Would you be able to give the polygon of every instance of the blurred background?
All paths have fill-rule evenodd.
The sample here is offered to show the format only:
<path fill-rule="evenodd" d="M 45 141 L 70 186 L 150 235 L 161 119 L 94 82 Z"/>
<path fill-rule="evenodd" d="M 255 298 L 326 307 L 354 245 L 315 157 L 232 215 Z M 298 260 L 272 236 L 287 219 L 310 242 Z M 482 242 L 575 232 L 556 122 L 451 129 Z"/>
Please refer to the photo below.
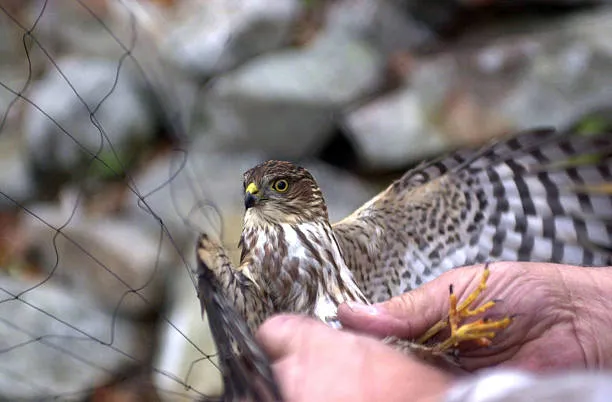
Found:
<path fill-rule="evenodd" d="M 587 133 L 612 127 L 612 3 L 606 1 L 541 0 L 0 0 L 0 400 L 151 401 L 210 400 L 222 392 L 214 347 L 202 319 L 193 281 L 195 235 L 203 230 L 219 236 L 235 255 L 242 219 L 242 172 L 265 159 L 287 159 L 309 168 L 323 189 L 333 221 L 344 217 L 418 162 L 463 146 L 475 146 L 519 130 L 542 126 Z"/>

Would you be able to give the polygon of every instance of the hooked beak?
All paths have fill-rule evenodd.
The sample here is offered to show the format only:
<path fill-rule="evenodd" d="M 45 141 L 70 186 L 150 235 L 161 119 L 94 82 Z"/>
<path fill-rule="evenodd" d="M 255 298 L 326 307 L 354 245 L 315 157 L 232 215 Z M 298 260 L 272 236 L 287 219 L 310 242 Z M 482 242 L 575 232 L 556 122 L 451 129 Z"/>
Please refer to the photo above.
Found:
<path fill-rule="evenodd" d="M 258 187 L 254 183 L 250 183 L 247 187 L 245 191 L 245 197 L 244 201 L 245 209 L 249 210 L 248 209 L 254 206 L 259 199 L 258 195 L 259 191 Z"/>

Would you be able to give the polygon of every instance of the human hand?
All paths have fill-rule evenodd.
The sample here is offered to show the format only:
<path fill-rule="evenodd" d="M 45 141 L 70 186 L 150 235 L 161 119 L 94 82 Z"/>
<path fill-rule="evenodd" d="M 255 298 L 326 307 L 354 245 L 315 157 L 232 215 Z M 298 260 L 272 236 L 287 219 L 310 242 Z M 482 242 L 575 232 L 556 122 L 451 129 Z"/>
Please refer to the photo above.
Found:
<path fill-rule="evenodd" d="M 286 401 L 406 401 L 408 397 L 413 401 L 435 401 L 442 400 L 443 396 L 451 385 L 453 376 L 416 359 L 396 351 L 374 338 L 333 329 L 315 319 L 299 316 L 282 315 L 271 318 L 262 324 L 257 333 L 258 339 L 272 360 L 273 368 Z"/>
<path fill-rule="evenodd" d="M 537 371 L 543 371 L 573 368 L 612 368 L 612 268 L 590 268 L 538 263 L 508 262 L 490 263 L 491 274 L 485 291 L 478 300 L 502 299 L 492 311 L 497 315 L 516 315 L 514 322 L 494 338 L 492 347 L 466 350 L 460 354 L 460 365 L 469 371 L 498 365 Z M 460 300 L 475 289 L 481 277 L 483 266 L 472 266 L 452 270 L 413 291 L 374 306 L 341 305 L 338 314 L 343 326 L 357 331 L 379 336 L 394 336 L 407 339 L 416 339 L 437 322 L 448 316 L 448 287 L 453 283 L 455 292 Z"/>

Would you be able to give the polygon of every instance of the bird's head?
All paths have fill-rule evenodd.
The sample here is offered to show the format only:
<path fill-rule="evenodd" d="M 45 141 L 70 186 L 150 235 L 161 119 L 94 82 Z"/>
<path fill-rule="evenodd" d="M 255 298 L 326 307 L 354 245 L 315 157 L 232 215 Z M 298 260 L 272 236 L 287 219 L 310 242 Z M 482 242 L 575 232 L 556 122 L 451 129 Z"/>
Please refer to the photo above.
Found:
<path fill-rule="evenodd" d="M 292 224 L 306 222 L 328 221 L 327 208 L 321 192 L 313 176 L 306 169 L 288 162 L 271 160 L 258 165 L 244 173 L 244 180 L 245 224 L 249 222 L 254 223 L 275 224 L 288 223 Z"/>

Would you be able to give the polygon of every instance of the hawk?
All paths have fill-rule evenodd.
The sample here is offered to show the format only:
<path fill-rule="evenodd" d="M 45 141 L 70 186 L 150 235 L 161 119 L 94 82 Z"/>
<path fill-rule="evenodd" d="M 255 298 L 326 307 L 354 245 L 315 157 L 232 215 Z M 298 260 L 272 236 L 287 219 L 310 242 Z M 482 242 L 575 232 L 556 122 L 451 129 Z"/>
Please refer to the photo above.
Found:
<path fill-rule="evenodd" d="M 522 133 L 479 149 L 459 151 L 412 169 L 349 216 L 332 225 L 329 221 L 324 197 L 312 175 L 305 169 L 288 162 L 268 160 L 244 173 L 245 215 L 239 245 L 241 249 L 240 266 L 234 268 L 222 246 L 203 233 L 198 240 L 199 296 L 211 322 L 211 330 L 218 345 L 227 345 L 220 353 L 224 374 L 226 394 L 265 401 L 264 392 L 279 400 L 279 395 L 263 353 L 259 350 L 251 334 L 270 314 L 292 312 L 312 315 L 335 327 L 341 327 L 335 316 L 338 305 L 346 301 L 379 302 L 408 291 L 455 267 L 499 260 L 541 261 L 590 266 L 612 266 L 612 135 L 582 136 L 542 129 Z M 445 341 L 439 351 L 450 349 L 463 339 L 473 339 L 509 325 L 512 319 L 506 318 L 492 322 L 480 321 L 462 326 L 452 325 L 451 342 Z M 456 324 L 462 312 L 475 312 L 469 306 L 484 287 L 488 273 L 486 269 L 480 287 L 458 307 L 451 293 L 451 316 L 435 328 L 439 329 L 449 322 Z M 396 341 L 396 347 L 418 350 L 416 343 Z M 490 302 L 477 311 L 483 312 L 494 303 Z"/>

